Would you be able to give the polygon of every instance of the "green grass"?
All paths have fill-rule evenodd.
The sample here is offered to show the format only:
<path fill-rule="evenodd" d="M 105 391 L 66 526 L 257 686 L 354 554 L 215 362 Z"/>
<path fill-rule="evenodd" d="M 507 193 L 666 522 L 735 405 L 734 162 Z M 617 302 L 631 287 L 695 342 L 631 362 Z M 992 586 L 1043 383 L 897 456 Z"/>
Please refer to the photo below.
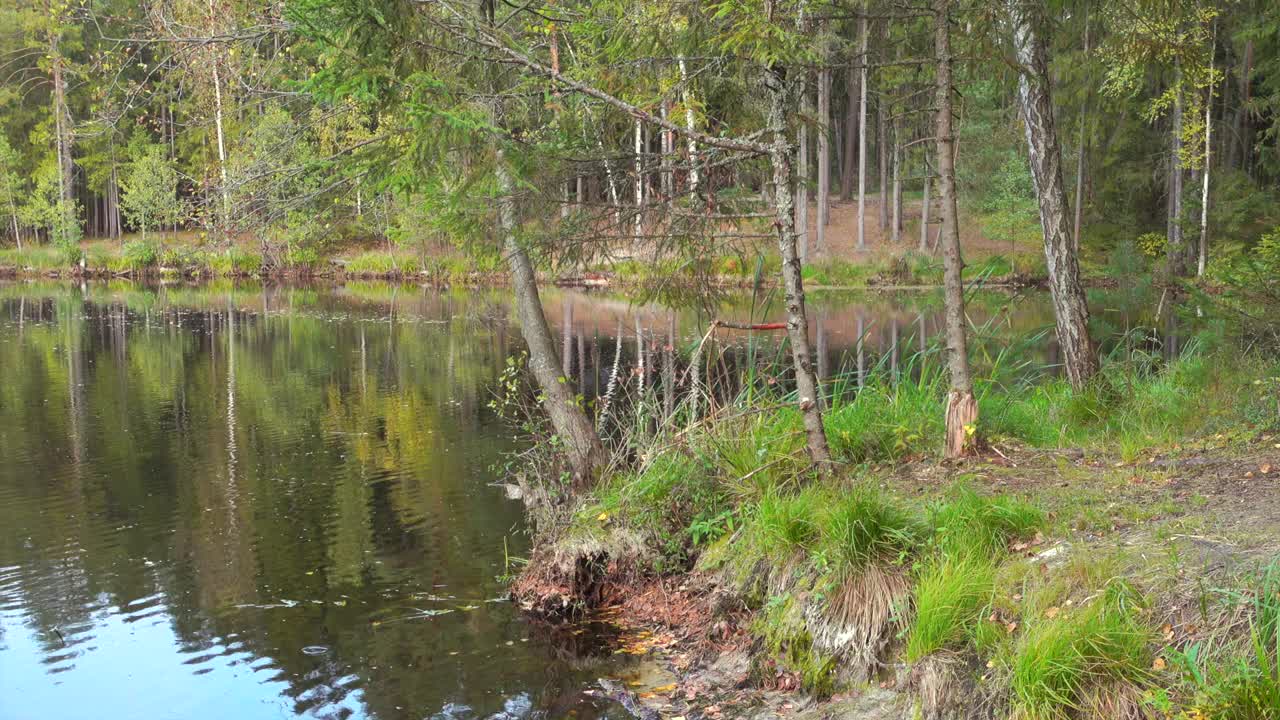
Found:
<path fill-rule="evenodd" d="M 0 266 L 12 267 L 21 269 L 28 268 L 41 272 L 65 269 L 67 266 L 65 253 L 58 247 L 51 245 L 32 245 L 28 244 L 21 250 L 14 248 L 0 248 Z"/>
<path fill-rule="evenodd" d="M 1274 400 L 1259 392 L 1253 381 L 1276 372 L 1276 361 L 1224 351 L 1210 352 L 1201 347 L 1190 347 L 1176 360 L 1163 364 L 1156 358 L 1143 356 L 1105 361 L 1100 376 L 1084 390 L 1074 390 L 1065 380 L 1055 379 L 1028 386 L 1008 388 L 985 382 L 979 391 L 980 431 L 987 436 L 1016 438 L 1035 446 L 1097 448 L 1118 452 L 1126 462 L 1153 448 L 1174 446 L 1188 438 L 1244 423 L 1274 423 Z"/>
<path fill-rule="evenodd" d="M 920 519 L 900 503 L 883 492 L 868 485 L 859 485 L 851 490 L 828 497 L 823 511 L 817 515 L 821 540 L 817 550 L 820 561 L 834 577 L 841 579 L 850 578 L 874 563 L 902 564 L 918 549 L 925 534 L 924 526 Z"/>
<path fill-rule="evenodd" d="M 418 268 L 418 264 L 415 258 L 384 251 L 366 251 L 350 257 L 345 261 L 344 270 L 349 274 L 361 276 L 398 274 L 416 272 Z"/>
<path fill-rule="evenodd" d="M 909 455 L 929 453 L 937 449 L 944 427 L 946 380 L 940 369 L 924 370 L 919 377 L 894 384 L 880 369 L 872 374 L 870 380 L 860 392 L 853 389 L 853 378 L 848 376 L 837 381 L 832 394 L 836 397 L 824 419 L 831 451 L 841 460 L 852 463 L 896 460 Z M 910 379 L 910 368 L 903 375 Z"/>
<path fill-rule="evenodd" d="M 1065 610 L 1051 618 L 1039 617 L 1031 619 L 1025 632 L 1016 642 L 1010 662 L 1010 688 L 1016 715 L 1029 720 L 1066 720 L 1083 710 L 1090 691 L 1120 683 L 1141 688 L 1151 677 L 1153 633 L 1139 617 L 1138 594 L 1124 582 L 1116 581 L 1107 585 L 1100 595 L 1084 607 Z"/>
<path fill-rule="evenodd" d="M 1197 642 L 1176 657 L 1194 693 L 1191 704 L 1203 717 L 1226 720 L 1274 720 L 1280 713 L 1280 561 L 1274 561 L 1258 575 L 1249 596 L 1229 593 L 1231 601 L 1248 601 L 1252 611 L 1247 639 L 1236 647 L 1229 647 L 1216 658 L 1206 659 L 1214 652 Z"/>
<path fill-rule="evenodd" d="M 1029 537 L 1045 525 L 1046 515 L 1040 508 L 1018 499 L 1005 495 L 990 497 L 980 495 L 965 483 L 958 483 L 949 490 L 946 500 L 936 504 L 930 510 L 935 545 L 946 555 L 956 557 L 994 558 L 1004 553 L 1012 540 Z"/>
<path fill-rule="evenodd" d="M 935 652 L 964 645 L 982 617 L 994 591 L 995 566 L 991 560 L 972 556 L 956 557 L 942 555 L 923 564 L 915 579 L 914 598 L 916 615 L 907 640 L 906 655 L 908 662 L 916 662 Z"/>

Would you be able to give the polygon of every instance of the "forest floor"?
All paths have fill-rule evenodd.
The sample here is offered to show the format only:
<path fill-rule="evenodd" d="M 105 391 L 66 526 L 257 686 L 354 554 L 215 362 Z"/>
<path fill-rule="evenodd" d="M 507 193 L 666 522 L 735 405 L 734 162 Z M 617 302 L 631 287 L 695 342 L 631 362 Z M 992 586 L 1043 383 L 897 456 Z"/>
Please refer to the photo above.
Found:
<path fill-rule="evenodd" d="M 997 640 L 979 650 L 959 644 L 908 663 L 903 649 L 910 631 L 906 606 L 867 677 L 813 691 L 804 653 L 770 638 L 771 609 L 794 601 L 789 593 L 822 595 L 820 586 L 802 586 L 754 601 L 745 599 L 731 572 L 698 561 L 686 571 L 635 574 L 614 558 L 592 591 L 600 601 L 589 616 L 617 624 L 624 630 L 617 652 L 647 658 L 644 672 L 621 675 L 606 694 L 640 706 L 639 718 L 858 719 L 926 717 L 949 702 L 969 710 L 980 704 L 1007 715 L 1023 645 L 1063 618 L 1083 616 L 1112 583 L 1135 588 L 1141 600 L 1137 613 L 1147 644 L 1125 689 L 1103 700 L 1120 717 L 1206 717 L 1209 689 L 1194 687 L 1187 674 L 1195 663 L 1221 662 L 1248 630 L 1254 580 L 1280 552 L 1280 433 L 1242 431 L 1209 435 L 1127 460 L 1111 452 L 1079 449 L 1040 450 L 1011 440 L 988 445 L 979 455 L 953 464 L 923 458 L 823 480 L 838 494 L 869 481 L 907 506 L 926 507 L 945 500 L 958 481 L 983 496 L 1013 496 L 1044 510 L 1046 521 L 1032 536 L 1010 540 L 990 601 L 974 620 L 978 625 L 994 629 Z M 516 597 L 530 608 L 566 587 L 517 582 Z M 937 682 L 938 663 L 972 674 L 961 681 Z M 847 661 L 836 658 L 826 671 L 840 677 Z M 1200 668 L 1207 676 L 1224 677 L 1230 672 Z M 787 573 L 801 572 L 793 561 Z"/>

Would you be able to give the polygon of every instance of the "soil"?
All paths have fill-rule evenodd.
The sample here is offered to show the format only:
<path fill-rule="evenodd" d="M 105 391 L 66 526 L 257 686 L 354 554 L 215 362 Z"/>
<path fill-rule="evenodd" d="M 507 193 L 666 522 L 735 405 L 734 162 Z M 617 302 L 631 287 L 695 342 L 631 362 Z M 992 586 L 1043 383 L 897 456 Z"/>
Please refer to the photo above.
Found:
<path fill-rule="evenodd" d="M 1078 450 L 1045 451 L 994 443 L 977 456 L 952 465 L 922 460 L 882 469 L 886 484 L 906 496 L 926 497 L 962 476 L 978 489 L 1028 496 L 1050 512 L 1062 537 L 1039 538 L 1028 546 L 1012 548 L 1045 563 L 1059 562 L 1072 553 L 1122 547 L 1138 553 L 1166 554 L 1176 547 L 1182 562 L 1171 587 L 1156 609 L 1166 643 L 1184 643 L 1198 638 L 1191 595 L 1179 596 L 1179 583 L 1186 587 L 1255 567 L 1280 550 L 1280 435 L 1261 435 L 1246 441 L 1219 436 L 1131 462 Z M 631 684 L 631 691 L 646 710 L 664 718 L 740 718 L 750 720 L 852 718 L 868 720 L 911 718 L 917 680 L 904 666 L 889 667 L 879 681 L 853 692 L 817 701 L 799 691 L 799 680 L 756 656 L 753 641 L 745 626 L 748 615 L 711 575 L 695 573 L 656 578 L 629 574 L 598 593 L 607 601 L 591 615 L 622 628 L 618 651 L 647 657 L 654 681 Z"/>

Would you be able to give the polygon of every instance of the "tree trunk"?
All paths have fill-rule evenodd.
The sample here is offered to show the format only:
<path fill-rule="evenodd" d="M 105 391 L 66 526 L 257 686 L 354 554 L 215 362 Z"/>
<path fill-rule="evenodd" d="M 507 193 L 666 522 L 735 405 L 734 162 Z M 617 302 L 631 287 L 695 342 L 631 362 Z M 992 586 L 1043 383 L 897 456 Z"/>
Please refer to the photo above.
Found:
<path fill-rule="evenodd" d="M 685 57 L 679 56 L 678 65 L 683 86 L 682 93 L 682 99 L 685 109 L 686 126 L 690 129 L 695 129 L 695 114 L 693 106 L 693 94 L 689 86 L 690 82 Z M 695 196 L 698 191 L 700 178 L 699 173 L 699 164 L 697 144 L 691 135 L 687 139 L 690 168 L 689 174 L 690 194 Z"/>
<path fill-rule="evenodd" d="M 1246 39 L 1244 47 L 1243 56 L 1238 83 L 1240 96 L 1236 104 L 1237 109 L 1234 120 L 1234 141 L 1231 145 L 1231 151 L 1227 161 L 1228 166 L 1237 169 L 1246 169 L 1249 165 L 1252 146 L 1249 136 L 1249 128 L 1247 107 L 1251 99 L 1251 78 L 1254 62 L 1254 39 Z"/>
<path fill-rule="evenodd" d="M 795 187 L 795 200 L 794 209 L 799 258 L 803 263 L 807 258 L 809 242 L 808 229 L 808 181 L 809 173 L 808 150 L 808 123 L 812 114 L 807 89 L 807 82 L 801 82 L 801 121 L 799 125 L 796 151 L 797 161 L 797 181 Z"/>
<path fill-rule="evenodd" d="M 877 100 L 877 140 L 879 195 L 879 219 L 882 244 L 889 228 L 889 197 L 888 193 L 889 159 L 889 144 L 886 101 L 887 97 L 887 91 L 883 84 L 883 78 L 880 78 L 879 87 L 880 94 Z"/>
<path fill-rule="evenodd" d="M 930 216 L 930 178 L 928 174 L 928 168 L 926 163 L 925 170 L 926 174 L 923 180 L 921 214 L 920 227 L 919 252 L 924 253 L 928 252 L 928 231 Z"/>
<path fill-rule="evenodd" d="M 496 170 L 499 186 L 498 208 L 504 249 L 508 259 L 520 328 L 529 350 L 529 367 L 543 397 L 542 404 L 557 435 L 561 439 L 578 488 L 593 483 L 596 470 L 607 462 L 607 455 L 594 427 L 577 401 L 576 390 L 570 380 L 561 374 L 554 339 L 543 311 L 533 266 L 528 255 L 516 238 L 515 184 L 504 162 L 503 154 L 499 150 Z"/>
<path fill-rule="evenodd" d="M 818 74 L 817 121 L 814 126 L 817 136 L 817 214 L 816 247 L 817 252 L 822 253 L 826 246 L 825 229 L 830 221 L 829 203 L 830 189 L 830 127 L 831 113 L 830 109 L 831 71 L 825 67 Z"/>
<path fill-rule="evenodd" d="M 867 82 L 868 78 L 867 57 L 868 38 L 867 19 L 864 15 L 859 18 L 859 35 L 860 39 L 859 58 L 860 79 L 859 86 L 859 111 L 858 130 L 859 134 L 858 149 L 858 175 L 857 250 L 865 250 L 866 159 L 867 129 Z"/>
<path fill-rule="evenodd" d="M 1080 115 L 1078 132 L 1074 206 L 1074 222 L 1072 236 L 1073 251 L 1078 255 L 1079 251 L 1082 222 L 1083 192 L 1084 185 L 1086 126 L 1089 96 L 1087 88 Z M 1086 5 L 1085 14 L 1084 43 L 1084 54 L 1087 59 L 1090 52 L 1090 42 L 1088 9 Z"/>
<path fill-rule="evenodd" d="M 1178 68 L 1175 75 L 1176 91 L 1172 117 L 1172 124 L 1169 166 L 1169 184 L 1167 242 L 1166 262 L 1168 271 L 1171 276 L 1183 276 L 1186 271 L 1186 250 L 1183 240 L 1182 219 L 1183 169 L 1181 157 L 1183 122 L 1182 70 Z"/>
<path fill-rule="evenodd" d="M 643 155 L 643 129 L 642 122 L 637 119 L 634 125 L 634 170 L 635 176 L 634 195 L 636 210 L 636 215 L 634 221 L 634 241 L 639 244 L 643 230 L 644 200 L 644 180 L 642 159 Z M 634 253 L 637 248 L 633 248 Z"/>
<path fill-rule="evenodd" d="M 229 190 L 223 119 L 223 106 L 220 74 L 215 60 L 212 64 L 212 75 L 215 97 L 215 120 L 216 136 L 219 165 L 219 172 L 221 184 L 220 190 L 222 206 L 222 217 L 219 225 L 224 227 L 230 219 L 230 211 Z"/>
<path fill-rule="evenodd" d="M 1078 259 L 1068 224 L 1065 186 L 1063 181 L 1061 152 L 1055 125 L 1045 43 L 1039 31 L 1041 20 L 1033 3 L 1039 0 L 1008 0 L 1008 11 L 1016 57 L 1019 67 L 1019 104 L 1024 123 L 1034 187 L 1037 194 L 1051 296 L 1055 310 L 1057 337 L 1063 353 L 1066 374 L 1073 387 L 1082 388 L 1098 370 L 1098 359 L 1088 333 L 1089 314 L 1085 295 L 1079 279 Z"/>
<path fill-rule="evenodd" d="M 818 391 L 810 354 L 801 265 L 797 252 L 795 230 L 793 223 L 791 150 L 786 136 L 786 93 L 784 71 L 776 68 L 766 72 L 766 85 L 770 92 L 769 126 L 773 136 L 770 156 L 775 198 L 775 227 L 781 260 L 788 333 L 795 372 L 798 401 L 803 415 L 809 458 L 824 472 L 831 461 L 824 429 Z"/>
<path fill-rule="evenodd" d="M 1207 263 L 1210 174 L 1212 138 L 1212 118 L 1213 96 L 1212 84 L 1206 89 L 1205 112 L 1205 140 L 1202 184 L 1200 230 L 1197 258 L 1197 277 L 1202 277 L 1205 272 Z M 1215 24 L 1210 54 L 1209 76 L 1213 76 L 1213 55 L 1216 44 L 1216 24 Z"/>
<path fill-rule="evenodd" d="M 861 58 L 857 55 L 846 71 L 846 102 L 843 132 L 843 146 L 841 176 L 842 197 L 846 202 L 854 199 L 856 186 L 855 180 L 857 149 L 857 136 L 860 126 L 858 119 L 859 95 L 858 68 Z"/>
<path fill-rule="evenodd" d="M 892 202 L 891 229 L 891 236 L 893 245 L 898 245 L 901 239 L 900 235 L 902 227 L 902 184 L 900 172 L 901 168 L 901 152 L 898 137 L 898 123 L 895 119 L 892 131 Z"/>
<path fill-rule="evenodd" d="M 63 58 L 60 52 L 60 38 L 56 26 L 51 32 L 50 50 L 51 60 L 51 71 L 53 87 L 57 162 L 59 166 L 59 196 L 62 201 L 69 204 L 73 199 L 73 177 L 71 123 L 65 99 L 65 84 Z"/>
<path fill-rule="evenodd" d="M 958 231 L 954 162 L 954 146 L 952 108 L 952 60 L 949 35 L 950 0 L 933 0 L 936 70 L 936 146 L 941 206 L 942 241 L 944 260 L 944 298 L 950 386 L 946 415 L 946 457 L 953 458 L 966 454 L 973 449 L 978 410 L 973 393 L 968 361 L 962 273 L 963 264 Z"/>

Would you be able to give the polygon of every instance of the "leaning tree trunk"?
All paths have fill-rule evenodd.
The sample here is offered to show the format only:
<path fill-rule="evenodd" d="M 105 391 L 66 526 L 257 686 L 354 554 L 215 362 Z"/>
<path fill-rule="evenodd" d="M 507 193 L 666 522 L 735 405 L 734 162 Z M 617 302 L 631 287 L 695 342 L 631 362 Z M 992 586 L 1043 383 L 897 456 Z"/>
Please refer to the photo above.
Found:
<path fill-rule="evenodd" d="M 1019 65 L 1019 106 L 1024 123 L 1034 186 L 1038 200 L 1049 283 L 1055 311 L 1057 337 L 1062 351 L 1067 378 L 1074 388 L 1081 388 L 1098 371 L 1098 359 L 1088 333 L 1089 312 L 1084 291 L 1080 283 L 1078 259 L 1068 219 L 1068 209 L 1062 171 L 1062 158 L 1054 118 L 1045 45 L 1039 31 L 1039 17 L 1033 4 L 1040 0 L 1009 0 L 1008 9 L 1017 61 Z"/>
<path fill-rule="evenodd" d="M 824 471 L 829 466 L 830 456 L 822 418 L 821 403 L 810 353 L 801 264 L 797 251 L 792 201 L 793 174 L 785 121 L 786 104 L 785 71 L 776 68 L 766 72 L 766 84 L 770 93 L 769 125 L 773 137 L 769 154 L 774 184 L 775 226 L 781 259 L 788 333 L 795 372 L 798 400 L 803 416 L 809 457 L 814 464 Z"/>
<path fill-rule="evenodd" d="M 515 185 L 499 151 L 496 169 L 500 192 L 498 200 L 499 219 L 503 236 L 504 252 L 508 258 L 520 327 L 529 351 L 529 367 L 543 397 L 542 404 L 556 433 L 563 441 L 576 485 L 583 488 L 593 481 L 597 469 L 607 461 L 607 456 L 593 425 L 577 401 L 576 391 L 569 379 L 562 374 L 553 336 L 543 312 L 533 266 L 526 251 L 516 238 Z"/>
<path fill-rule="evenodd" d="M 963 264 L 958 231 L 954 160 L 954 146 L 952 108 L 952 59 L 949 38 L 950 0 L 933 0 L 936 68 L 936 135 L 939 195 L 941 203 L 941 232 L 944 261 L 944 288 L 945 318 L 950 384 L 946 414 L 946 455 L 951 459 L 966 454 L 973 449 L 978 409 L 973 393 L 968 360 L 962 273 Z"/>

